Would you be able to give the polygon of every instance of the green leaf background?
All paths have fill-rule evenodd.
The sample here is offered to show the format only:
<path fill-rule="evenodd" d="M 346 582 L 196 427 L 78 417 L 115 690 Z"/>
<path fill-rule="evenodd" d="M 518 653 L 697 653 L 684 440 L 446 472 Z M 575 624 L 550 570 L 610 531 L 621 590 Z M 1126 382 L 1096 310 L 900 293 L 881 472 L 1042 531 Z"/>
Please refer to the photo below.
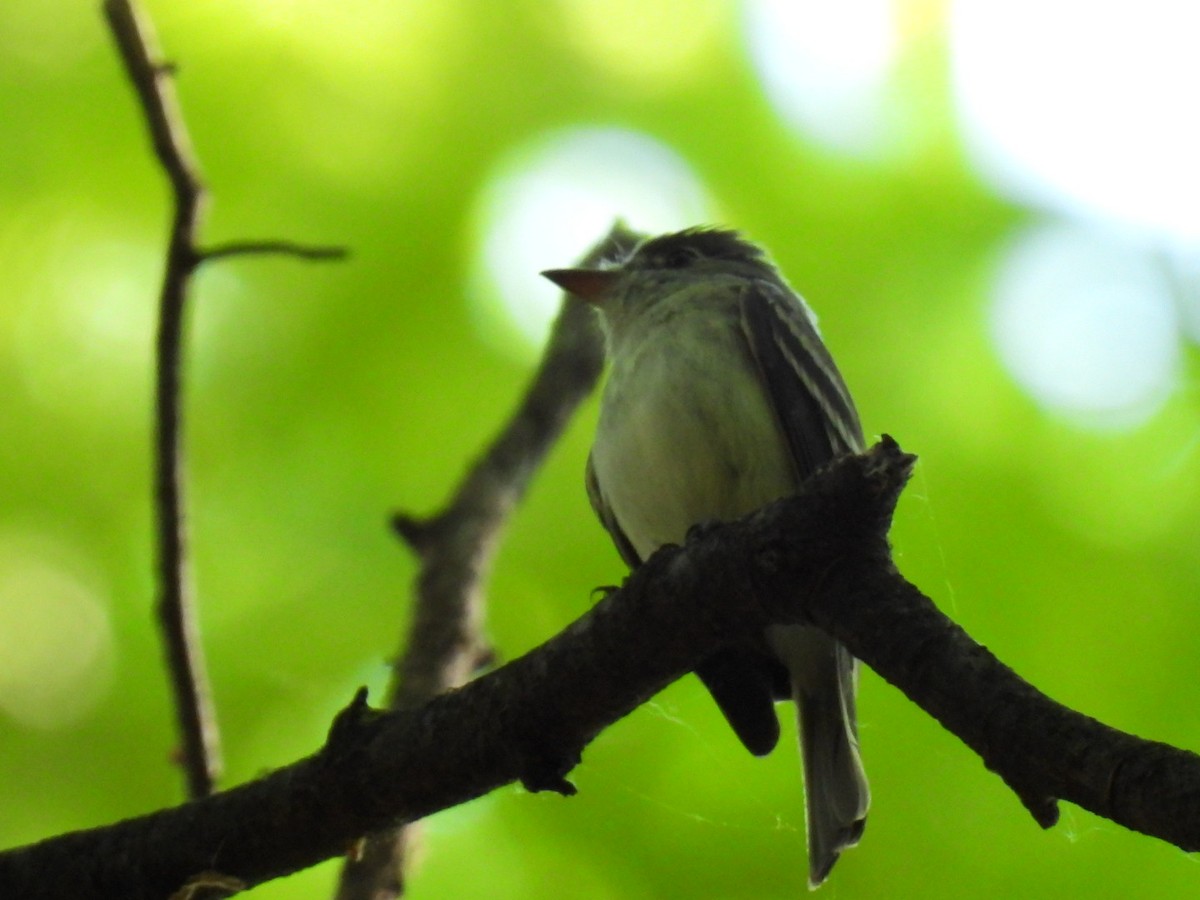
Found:
<path fill-rule="evenodd" d="M 333 714 L 363 682 L 379 695 L 408 616 L 414 561 L 384 528 L 389 510 L 432 511 L 515 404 L 536 355 L 507 331 L 489 331 L 473 307 L 483 204 L 501 160 L 540 136 L 588 124 L 628 128 L 659 140 L 691 165 L 724 221 L 763 242 L 814 306 L 871 433 L 888 432 L 922 458 L 894 532 L 901 569 L 985 645 L 1053 697 L 1122 729 L 1200 749 L 1197 409 L 1195 350 L 1187 346 L 1179 382 L 1159 412 L 1135 429 L 1092 430 L 1040 410 L 1003 369 L 988 334 L 989 289 L 1001 247 L 1037 213 L 1002 202 L 968 168 L 949 101 L 941 4 L 907 3 L 910 21 L 892 100 L 904 136 L 892 156 L 867 162 L 824 150 L 778 121 L 747 60 L 739 6 L 718 2 L 251 2 L 147 2 L 177 76 L 183 106 L 212 194 L 205 240 L 275 237 L 349 245 L 354 257 L 339 265 L 243 259 L 206 267 L 194 290 L 187 364 L 188 481 L 195 578 L 231 784 L 315 750 Z M 0 7 L 0 715 L 0 844 L 10 846 L 148 811 L 180 799 L 171 715 L 154 624 L 149 469 L 154 308 L 168 217 L 167 192 L 96 3 L 11 0 Z M 682 681 L 604 734 L 586 751 L 571 800 L 509 788 L 428 820 L 411 897 L 780 898 L 805 895 L 802 789 L 791 721 L 779 750 L 763 761 L 745 755 L 693 678 Z M 1200 882 L 1194 858 L 1065 804 L 1059 826 L 1043 833 L 979 759 L 869 670 L 861 683 L 861 739 L 875 797 L 868 831 L 822 891 L 827 897 L 1190 897 Z M 492 580 L 488 628 L 504 658 L 536 646 L 587 608 L 592 587 L 620 580 L 623 569 L 587 506 L 581 476 L 596 412 L 593 400 L 555 449 L 509 528 Z M 334 862 L 249 892 L 256 899 L 328 897 L 336 869 Z"/>

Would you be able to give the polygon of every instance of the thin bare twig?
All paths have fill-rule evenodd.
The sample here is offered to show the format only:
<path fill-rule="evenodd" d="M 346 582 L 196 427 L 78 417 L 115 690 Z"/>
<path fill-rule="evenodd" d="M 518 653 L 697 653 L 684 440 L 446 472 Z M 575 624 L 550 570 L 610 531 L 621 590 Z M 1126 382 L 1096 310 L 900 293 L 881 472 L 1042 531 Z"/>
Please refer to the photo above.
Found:
<path fill-rule="evenodd" d="M 158 616 L 163 633 L 182 743 L 181 753 L 189 797 L 209 795 L 221 768 L 217 726 L 201 648 L 195 607 L 191 600 L 183 507 L 181 467 L 180 371 L 184 309 L 190 280 L 198 261 L 194 241 L 205 193 L 180 112 L 172 79 L 158 60 L 157 44 L 149 20 L 133 7 L 131 0 L 107 0 L 104 10 L 145 114 L 156 154 L 172 185 L 174 208 L 164 276 L 159 297 L 159 320 L 156 344 L 156 433 L 155 477 L 159 591 Z"/>
<path fill-rule="evenodd" d="M 484 585 L 504 525 L 538 466 L 579 404 L 593 389 L 603 365 L 603 348 L 593 312 L 580 300 L 565 295 L 540 364 L 514 415 L 466 473 L 445 508 L 427 519 L 397 513 L 392 526 L 419 556 L 422 564 L 414 590 L 414 614 L 402 653 L 397 658 L 387 700 L 389 709 L 415 709 L 447 690 L 461 686 L 493 656 L 482 630 L 485 603 Z M 405 868 L 416 826 L 410 824 L 369 835 L 344 864 L 336 900 L 391 900 L 403 894 Z M 588 265 L 629 250 L 639 237 L 619 223 L 584 258 Z"/>
<path fill-rule="evenodd" d="M 192 598 L 184 510 L 181 395 L 183 336 L 187 300 L 192 276 L 202 261 L 248 253 L 281 253 L 319 260 L 342 255 L 328 248 L 307 248 L 281 241 L 235 243 L 202 252 L 196 245 L 205 198 L 205 190 L 172 81 L 174 65 L 163 61 L 150 19 L 130 0 L 104 0 L 104 12 L 128 76 L 138 96 L 156 156 L 170 182 L 173 195 L 173 213 L 164 275 L 159 296 L 159 317 L 156 344 L 156 434 L 154 468 L 159 596 L 157 610 L 170 674 L 182 747 L 180 754 L 190 798 L 210 794 L 221 768 L 218 730 L 200 642 L 197 612 Z"/>
<path fill-rule="evenodd" d="M 260 240 L 258 241 L 234 241 L 209 247 L 200 252 L 202 261 L 207 262 L 239 256 L 248 256 L 281 255 L 310 261 L 339 260 L 346 258 L 349 254 L 348 248 L 337 246 L 311 246 L 285 240 Z"/>

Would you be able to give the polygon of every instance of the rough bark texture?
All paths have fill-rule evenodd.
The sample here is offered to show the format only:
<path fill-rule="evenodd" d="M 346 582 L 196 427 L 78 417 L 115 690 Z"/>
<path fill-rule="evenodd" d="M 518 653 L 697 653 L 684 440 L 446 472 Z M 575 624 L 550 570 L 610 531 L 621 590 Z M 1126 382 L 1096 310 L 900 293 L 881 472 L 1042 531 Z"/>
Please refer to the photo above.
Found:
<path fill-rule="evenodd" d="M 1065 799 L 1190 851 L 1200 848 L 1200 756 L 1121 733 L 1044 697 L 973 641 L 893 568 L 886 539 L 891 512 L 913 460 L 887 439 L 865 455 L 845 458 L 812 478 L 801 495 L 771 505 L 736 523 L 697 530 L 684 548 L 666 547 L 579 620 L 529 654 L 417 709 L 388 713 L 370 711 L 362 694 L 335 721 L 322 751 L 258 781 L 184 806 L 99 829 L 70 834 L 0 854 L 0 897 L 163 898 L 194 882 L 200 896 L 277 877 L 339 854 L 362 834 L 425 816 L 519 779 L 532 789 L 574 792 L 565 776 L 590 741 L 716 649 L 775 622 L 811 621 L 829 632 L 967 743 L 1018 792 L 1043 826 L 1053 823 L 1056 799 Z"/>

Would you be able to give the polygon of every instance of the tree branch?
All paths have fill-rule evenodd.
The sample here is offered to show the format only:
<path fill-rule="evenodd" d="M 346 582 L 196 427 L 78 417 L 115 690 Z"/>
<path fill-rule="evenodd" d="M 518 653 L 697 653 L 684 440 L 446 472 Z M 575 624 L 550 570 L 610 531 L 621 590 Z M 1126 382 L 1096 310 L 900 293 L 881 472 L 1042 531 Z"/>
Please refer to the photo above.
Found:
<path fill-rule="evenodd" d="M 423 520 L 400 512 L 393 517 L 393 527 L 420 558 L 422 563 L 414 589 L 413 618 L 403 650 L 394 667 L 387 703 L 388 709 L 414 709 L 445 691 L 465 684 L 493 655 L 482 633 L 485 582 L 505 523 L 525 491 L 531 477 L 581 401 L 591 393 L 603 366 L 603 342 L 592 310 L 581 300 L 565 294 L 540 364 L 511 419 L 471 467 L 443 510 Z M 392 900 L 403 894 L 407 851 L 415 837 L 412 824 L 371 834 L 348 856 L 340 877 L 337 900 Z M 619 223 L 581 261 L 588 266 L 631 249 L 639 237 Z"/>
<path fill-rule="evenodd" d="M 196 244 L 205 198 L 205 190 L 173 85 L 173 66 L 163 61 L 150 20 L 129 0 L 104 0 L 104 13 L 144 116 L 156 156 L 172 187 L 173 209 L 166 264 L 159 297 L 159 314 L 156 344 L 156 432 L 154 470 L 159 597 L 157 611 L 170 676 L 181 743 L 180 757 L 190 798 L 209 795 L 221 769 L 218 727 L 206 673 L 195 604 L 192 595 L 184 511 L 181 391 L 183 336 L 188 292 L 195 269 L 206 260 L 248 253 L 281 253 L 309 259 L 339 258 L 345 253 L 337 248 L 308 248 L 282 241 L 234 243 L 201 252 Z"/>
<path fill-rule="evenodd" d="M 159 593 L 158 614 L 171 678 L 182 745 L 181 756 L 189 797 L 209 795 L 221 768 L 218 731 L 200 643 L 198 619 L 190 593 L 185 524 L 183 518 L 180 388 L 182 336 L 186 299 L 191 277 L 199 260 L 194 241 L 205 195 L 169 71 L 161 62 L 150 22 L 133 7 L 131 0 L 106 0 L 104 10 L 148 124 L 156 156 L 170 181 L 175 201 L 165 271 L 159 298 L 159 320 L 156 347 L 156 415 L 155 482 Z"/>
<path fill-rule="evenodd" d="M 251 886 L 340 853 L 357 835 L 417 819 L 518 779 L 534 790 L 574 791 L 565 776 L 591 739 L 717 649 L 777 623 L 811 622 L 826 630 L 970 745 L 1017 791 L 1043 825 L 1050 824 L 1056 798 L 1067 799 L 1121 824 L 1190 850 L 1200 849 L 1200 756 L 1124 734 L 1053 702 L 1014 674 L 943 615 L 894 569 L 886 539 L 891 513 L 914 460 L 887 439 L 864 455 L 843 458 L 809 480 L 798 497 L 778 501 L 741 521 L 697 530 L 684 548 L 665 547 L 578 621 L 531 653 L 417 709 L 373 714 L 361 695 L 336 719 L 321 752 L 252 783 L 185 806 L 0 854 L 0 895 L 27 898 L 162 898 L 192 882 Z"/>
<path fill-rule="evenodd" d="M 350 254 L 347 248 L 338 246 L 312 246 L 285 240 L 259 240 L 257 241 L 235 241 L 217 245 L 205 249 L 199 253 L 202 262 L 208 262 L 240 256 L 253 256 L 280 255 L 308 261 L 343 260 Z"/>

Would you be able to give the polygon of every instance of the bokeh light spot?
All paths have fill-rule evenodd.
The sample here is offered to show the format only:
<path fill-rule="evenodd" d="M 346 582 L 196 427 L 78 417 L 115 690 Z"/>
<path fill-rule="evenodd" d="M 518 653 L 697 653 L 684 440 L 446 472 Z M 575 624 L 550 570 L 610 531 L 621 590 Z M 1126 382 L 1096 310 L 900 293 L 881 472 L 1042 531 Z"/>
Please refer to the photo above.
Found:
<path fill-rule="evenodd" d="M 446 32 L 459 17 L 455 4 L 429 3 L 380 3 L 375 0 L 351 0 L 333 5 L 317 0 L 260 0 L 246 7 L 246 15 L 264 31 L 274 34 L 279 41 L 293 44 L 314 67 L 344 77 L 362 78 L 373 84 L 384 83 L 382 79 L 415 78 L 443 56 Z"/>
<path fill-rule="evenodd" d="M 61 75 L 64 71 L 88 58 L 103 38 L 103 34 L 89 17 L 62 14 L 62 9 L 56 4 L 7 2 L 0 4 L 0 34 L 4 35 L 4 62 L 24 74 L 23 88 L 29 89 L 29 75 Z"/>
<path fill-rule="evenodd" d="M 598 68 L 623 82 L 643 89 L 663 89 L 704 71 L 700 61 L 704 54 L 713 50 L 728 6 L 720 0 L 558 0 L 559 15 L 554 31 Z"/>
<path fill-rule="evenodd" d="M 559 302 L 559 290 L 537 275 L 541 270 L 572 264 L 621 217 L 633 229 L 653 233 L 710 222 L 710 207 L 701 184 L 688 166 L 675 152 L 644 134 L 622 129 L 585 128 L 543 136 L 515 150 L 500 162 L 480 202 L 472 294 L 481 332 L 486 339 L 523 358 L 543 344 Z"/>
<path fill-rule="evenodd" d="M 766 95 L 783 119 L 808 136 L 836 151 L 872 157 L 889 148 L 895 123 L 888 116 L 889 77 L 900 46 L 899 28 L 891 0 L 847 0 L 833 3 L 816 0 L 752 0 L 745 5 L 746 38 L 750 58 L 761 79 Z"/>
<path fill-rule="evenodd" d="M 103 698 L 111 684 L 114 661 L 113 637 L 105 601 L 63 547 L 34 533 L 17 532 L 0 535 L 0 711 L 27 727 L 50 730 L 66 727 L 85 717 Z"/>
<path fill-rule="evenodd" d="M 982 174 L 1000 190 L 1017 199 L 1071 212 L 1102 216 L 1191 239 L 1200 238 L 1200 129 L 1195 112 L 1195 89 L 1200 80 L 1200 53 L 1196 53 L 1196 36 L 1200 28 L 1200 6 L 1168 0 L 1102 4 L 1073 0 L 1023 0 L 1003 4 L 961 0 L 953 5 L 950 26 L 953 87 L 967 146 Z"/>
<path fill-rule="evenodd" d="M 382 172 L 393 173 L 415 163 L 425 130 L 433 124 L 460 68 L 459 54 L 467 54 L 470 43 L 460 29 L 470 18 L 465 5 L 455 3 L 348 0 L 332 4 L 318 0 L 258 0 L 245 6 L 239 28 L 229 28 L 227 12 L 210 3 L 176 4 L 159 24 L 164 34 L 219 34 L 220 55 L 207 62 L 192 58 L 187 65 L 202 68 L 209 78 L 224 77 L 223 91 L 252 116 L 252 126 L 242 130 L 254 149 L 253 159 L 284 167 L 296 164 L 309 169 L 322 186 L 335 182 L 343 191 L 373 190 Z M 217 147 L 199 147 L 213 169 L 222 162 Z M 236 57 L 242 61 L 222 74 L 220 61 Z M 274 91 L 271 86 L 280 80 L 292 85 L 289 91 Z"/>
<path fill-rule="evenodd" d="M 157 279 L 162 263 L 162 249 L 121 237 L 121 225 L 71 206 L 67 198 L 14 211 L 13 220 L 0 229 L 0 262 L 13 279 L 33 286 L 17 293 L 12 306 L 13 341 L 19 375 L 26 392 L 42 407 L 72 418 L 118 428 L 143 421 L 146 385 L 150 375 L 149 361 L 154 340 Z M 20 239 L 37 220 L 43 229 L 30 240 Z"/>
<path fill-rule="evenodd" d="M 1043 407 L 1097 427 L 1131 427 L 1141 423 L 1157 410 L 1175 383 L 1179 362 L 1178 326 L 1168 280 L 1153 258 L 1130 245 L 1068 224 L 1036 225 L 1016 237 L 1005 251 L 993 289 L 991 316 L 992 337 L 1001 359 L 1015 380 Z"/>

